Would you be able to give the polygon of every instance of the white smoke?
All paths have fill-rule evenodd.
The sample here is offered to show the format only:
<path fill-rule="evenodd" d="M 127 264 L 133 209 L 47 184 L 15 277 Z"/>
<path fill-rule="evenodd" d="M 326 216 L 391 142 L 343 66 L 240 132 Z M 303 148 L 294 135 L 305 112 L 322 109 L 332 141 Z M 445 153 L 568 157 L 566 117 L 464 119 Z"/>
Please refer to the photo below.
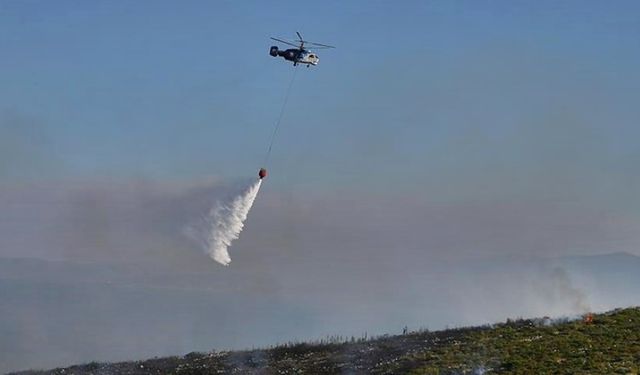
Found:
<path fill-rule="evenodd" d="M 214 260 L 223 265 L 229 265 L 231 259 L 228 252 L 228 248 L 234 240 L 238 238 L 243 228 L 249 212 L 256 198 L 263 180 L 259 179 L 228 200 L 219 200 L 198 225 L 187 228 L 187 235 L 201 243 L 206 253 Z"/>

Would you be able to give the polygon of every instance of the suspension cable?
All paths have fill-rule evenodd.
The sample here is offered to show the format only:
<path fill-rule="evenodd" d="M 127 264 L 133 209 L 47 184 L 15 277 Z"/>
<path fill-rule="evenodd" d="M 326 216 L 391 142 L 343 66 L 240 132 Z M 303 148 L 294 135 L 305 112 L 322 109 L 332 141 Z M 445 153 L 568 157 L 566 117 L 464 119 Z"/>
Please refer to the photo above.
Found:
<path fill-rule="evenodd" d="M 285 95 L 283 104 L 273 130 L 270 141 L 268 149 L 264 161 L 263 166 L 266 167 L 269 160 L 273 145 L 281 123 L 290 94 L 293 84 L 295 80 L 298 69 L 294 67 L 292 76 Z"/>

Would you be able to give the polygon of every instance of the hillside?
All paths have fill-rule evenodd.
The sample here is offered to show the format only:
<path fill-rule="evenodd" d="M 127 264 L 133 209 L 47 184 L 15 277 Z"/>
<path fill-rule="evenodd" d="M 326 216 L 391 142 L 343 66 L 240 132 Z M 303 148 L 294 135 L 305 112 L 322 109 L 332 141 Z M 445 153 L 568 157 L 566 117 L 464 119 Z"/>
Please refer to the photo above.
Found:
<path fill-rule="evenodd" d="M 93 363 L 46 371 L 27 371 L 19 374 L 153 374 L 164 373 L 197 374 L 224 373 L 307 374 L 362 373 L 389 374 L 407 373 L 424 374 L 503 374 L 508 373 L 605 374 L 620 373 L 637 375 L 640 371 L 640 308 L 628 308 L 595 315 L 590 323 L 581 320 L 552 322 L 547 319 L 523 319 L 487 326 L 452 329 L 435 332 L 424 331 L 369 339 L 338 339 L 327 342 L 286 344 L 264 350 L 200 353 L 191 353 L 183 357 L 166 357 L 134 362 L 110 363 Z"/>
<path fill-rule="evenodd" d="M 36 368 L 54 368 L 87 361 L 112 362 L 167 356 L 194 351 L 206 352 L 213 348 L 224 349 L 263 348 L 274 343 L 338 333 L 348 336 L 365 333 L 400 333 L 405 325 L 414 330 L 426 324 L 433 331 L 448 327 L 471 326 L 523 316 L 565 316 L 575 311 L 607 311 L 619 306 L 636 306 L 640 292 L 640 256 L 619 253 L 594 256 L 579 256 L 560 258 L 494 258 L 454 262 L 436 261 L 422 262 L 397 259 L 378 269 L 370 262 L 348 262 L 331 265 L 331 274 L 349 275 L 348 283 L 330 276 L 320 267 L 309 268 L 291 265 L 266 266 L 271 260 L 254 267 L 235 267 L 218 273 L 198 255 L 194 261 L 177 265 L 118 262 L 113 263 L 0 258 L 0 333 L 0 373 Z M 372 267 L 383 277 L 372 279 Z"/>

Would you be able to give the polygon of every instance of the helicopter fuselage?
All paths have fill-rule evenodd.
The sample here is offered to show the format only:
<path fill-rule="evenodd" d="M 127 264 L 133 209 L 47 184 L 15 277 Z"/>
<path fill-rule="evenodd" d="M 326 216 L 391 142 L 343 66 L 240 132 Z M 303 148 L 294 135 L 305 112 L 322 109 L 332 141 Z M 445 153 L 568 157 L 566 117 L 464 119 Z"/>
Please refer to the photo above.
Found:
<path fill-rule="evenodd" d="M 274 57 L 278 56 L 282 57 L 286 60 L 294 62 L 294 66 L 298 64 L 303 64 L 308 66 L 312 65 L 316 66 L 319 61 L 319 57 L 315 53 L 305 49 L 295 48 L 284 50 L 279 50 L 277 46 L 272 46 L 270 50 L 270 55 Z"/>

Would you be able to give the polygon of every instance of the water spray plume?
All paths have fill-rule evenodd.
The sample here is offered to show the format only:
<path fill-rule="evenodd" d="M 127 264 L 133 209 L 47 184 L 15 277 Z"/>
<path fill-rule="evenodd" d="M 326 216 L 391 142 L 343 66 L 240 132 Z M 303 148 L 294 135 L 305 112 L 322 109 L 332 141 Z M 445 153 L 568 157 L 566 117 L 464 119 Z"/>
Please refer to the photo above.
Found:
<path fill-rule="evenodd" d="M 196 239 L 203 245 L 205 251 L 212 259 L 221 264 L 227 266 L 230 264 L 231 260 L 228 249 L 232 242 L 238 238 L 244 226 L 244 223 L 259 191 L 262 181 L 263 175 L 261 177 L 232 197 L 231 199 L 217 202 L 203 219 L 203 222 L 198 226 L 201 230 L 189 228 L 189 236 Z"/>

